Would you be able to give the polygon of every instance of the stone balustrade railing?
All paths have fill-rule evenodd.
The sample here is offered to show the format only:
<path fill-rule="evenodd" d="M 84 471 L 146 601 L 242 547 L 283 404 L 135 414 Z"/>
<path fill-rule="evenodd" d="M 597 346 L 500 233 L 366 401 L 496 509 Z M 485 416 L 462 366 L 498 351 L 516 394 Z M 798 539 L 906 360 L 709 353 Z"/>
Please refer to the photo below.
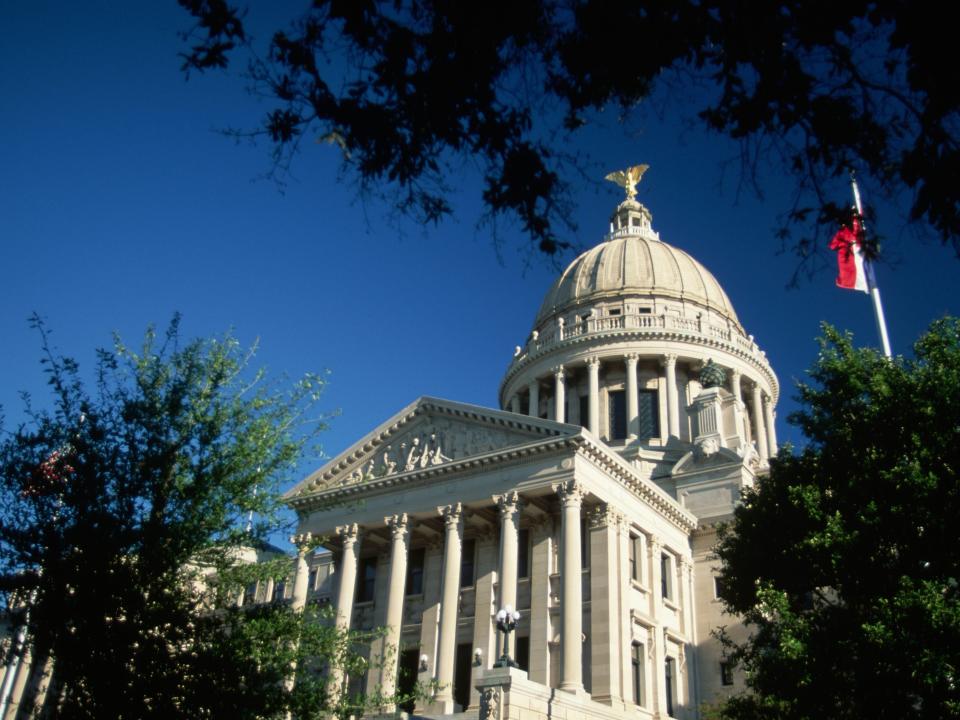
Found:
<path fill-rule="evenodd" d="M 525 348 L 520 348 L 513 361 L 515 365 L 528 356 L 574 338 L 626 331 L 642 333 L 647 332 L 653 333 L 674 332 L 710 340 L 726 342 L 766 363 L 765 353 L 759 349 L 752 336 L 743 336 L 734 325 L 711 323 L 702 318 L 693 318 L 665 315 L 632 313 L 616 316 L 594 317 L 584 318 L 574 323 L 564 324 L 558 321 L 556 325 L 530 337 Z"/>

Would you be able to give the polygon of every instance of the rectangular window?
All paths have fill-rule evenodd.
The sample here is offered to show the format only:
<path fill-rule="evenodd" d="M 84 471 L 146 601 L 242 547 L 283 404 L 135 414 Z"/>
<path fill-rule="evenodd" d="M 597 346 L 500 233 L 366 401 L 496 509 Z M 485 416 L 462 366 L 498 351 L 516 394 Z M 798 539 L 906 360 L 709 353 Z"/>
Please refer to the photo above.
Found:
<path fill-rule="evenodd" d="M 659 437 L 660 433 L 659 422 L 659 407 L 657 390 L 644 389 L 639 391 L 638 396 L 638 434 L 641 439 L 646 439 L 654 437 Z"/>
<path fill-rule="evenodd" d="M 521 528 L 518 534 L 518 578 L 528 578 L 530 575 L 529 571 L 530 563 L 530 532 L 528 528 Z"/>
<path fill-rule="evenodd" d="M 638 310 L 638 314 L 652 314 L 652 308 L 650 307 L 639 307 Z"/>
<path fill-rule="evenodd" d="M 719 576 L 714 576 L 714 597 L 717 599 L 721 599 L 725 590 L 725 579 Z"/>
<path fill-rule="evenodd" d="M 609 417 L 609 436 L 611 440 L 617 440 L 626 439 L 627 433 L 626 395 L 624 391 L 608 391 Z"/>
<path fill-rule="evenodd" d="M 254 604 L 256 600 L 257 588 L 257 581 L 253 581 L 246 586 L 242 603 L 243 607 Z"/>
<path fill-rule="evenodd" d="M 314 568 L 310 570 L 308 581 L 308 591 L 314 591 L 317 589 L 317 585 L 319 573 L 319 568 Z"/>
<path fill-rule="evenodd" d="M 723 686 L 730 686 L 734 684 L 732 663 L 726 662 L 721 662 L 720 667 L 721 681 Z"/>
<path fill-rule="evenodd" d="M 629 538 L 628 555 L 631 579 L 637 582 L 642 582 L 641 571 L 641 561 L 642 555 L 640 545 L 640 539 L 638 535 L 631 534 Z"/>
<path fill-rule="evenodd" d="M 583 395 L 578 397 L 579 403 L 579 423 L 582 427 L 587 428 L 589 423 L 589 396 Z"/>
<path fill-rule="evenodd" d="M 645 706 L 644 689 L 644 660 L 643 645 L 637 641 L 632 644 L 631 665 L 634 703 L 639 706 Z"/>
<path fill-rule="evenodd" d="M 669 600 L 674 600 L 673 587 L 673 563 L 672 556 L 667 553 L 661 553 L 661 589 L 663 598 Z"/>
<path fill-rule="evenodd" d="M 273 598 L 270 599 L 273 601 L 282 601 L 285 596 L 286 579 L 277 580 L 274 586 Z"/>
<path fill-rule="evenodd" d="M 377 558 L 374 556 L 361 559 L 360 563 L 356 602 L 360 603 L 369 602 L 373 602 L 375 598 L 375 587 L 377 563 Z"/>
<path fill-rule="evenodd" d="M 621 315 L 622 311 L 620 308 L 611 308 L 608 312 L 610 316 L 617 316 Z"/>
<path fill-rule="evenodd" d="M 665 662 L 665 692 L 666 708 L 668 716 L 675 717 L 675 697 L 676 685 L 675 664 L 676 662 L 674 658 L 668 657 Z"/>
<path fill-rule="evenodd" d="M 514 655 L 514 658 L 521 670 L 529 671 L 530 643 L 530 639 L 528 635 L 521 637 L 517 637 Z"/>
<path fill-rule="evenodd" d="M 586 520 L 581 518 L 580 528 L 581 560 L 581 568 L 588 568 L 590 564 L 589 559 L 590 546 L 589 543 L 589 533 Z"/>
<path fill-rule="evenodd" d="M 406 586 L 406 595 L 418 595 L 423 593 L 423 578 L 425 559 L 425 548 L 417 548 L 410 551 L 407 573 Z"/>
<path fill-rule="evenodd" d="M 475 559 L 476 541 L 473 539 L 463 540 L 461 560 L 460 588 L 473 587 L 475 579 Z"/>

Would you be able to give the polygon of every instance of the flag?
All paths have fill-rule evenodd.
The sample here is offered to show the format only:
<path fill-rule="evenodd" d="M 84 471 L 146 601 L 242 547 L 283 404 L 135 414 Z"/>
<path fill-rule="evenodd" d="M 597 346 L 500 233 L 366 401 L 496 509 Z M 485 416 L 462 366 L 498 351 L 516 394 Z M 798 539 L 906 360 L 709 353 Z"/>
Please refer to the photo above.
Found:
<path fill-rule="evenodd" d="M 874 283 L 872 271 L 869 260 L 864 256 L 862 244 L 863 236 L 862 226 L 859 217 L 854 216 L 849 226 L 845 225 L 835 234 L 830 243 L 829 248 L 837 252 L 838 270 L 836 285 L 841 288 L 857 290 L 868 294 Z"/>

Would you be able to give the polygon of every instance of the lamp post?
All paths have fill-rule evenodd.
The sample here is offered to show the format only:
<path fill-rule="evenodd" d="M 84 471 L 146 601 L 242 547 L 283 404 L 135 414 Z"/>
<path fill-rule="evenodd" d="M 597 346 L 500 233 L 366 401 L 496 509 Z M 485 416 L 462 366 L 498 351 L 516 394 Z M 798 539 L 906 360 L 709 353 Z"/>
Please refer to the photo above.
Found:
<path fill-rule="evenodd" d="M 510 657 L 509 650 L 509 634 L 515 630 L 517 623 L 521 617 L 519 612 L 515 610 L 509 605 L 508 605 L 498 611 L 496 615 L 496 625 L 498 630 L 503 633 L 504 637 L 503 653 L 493 667 L 518 667 L 518 664 Z"/>

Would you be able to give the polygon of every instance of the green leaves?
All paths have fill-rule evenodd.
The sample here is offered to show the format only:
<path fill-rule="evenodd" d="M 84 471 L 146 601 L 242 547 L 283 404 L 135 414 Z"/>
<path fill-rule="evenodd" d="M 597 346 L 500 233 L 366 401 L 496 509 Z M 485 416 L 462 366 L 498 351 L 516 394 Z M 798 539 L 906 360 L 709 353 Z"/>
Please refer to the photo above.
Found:
<path fill-rule="evenodd" d="M 790 419 L 801 426 L 809 442 L 797 455 L 784 452 L 771 464 L 771 472 L 737 510 L 732 525 L 724 530 L 717 551 L 722 563 L 725 605 L 743 617 L 752 635 L 741 645 L 725 638 L 729 654 L 746 668 L 750 692 L 728 703 L 721 712 L 725 717 L 842 718 L 945 718 L 955 716 L 960 692 L 953 678 L 960 659 L 960 596 L 957 592 L 960 563 L 954 520 L 960 510 L 956 433 L 960 411 L 960 320 L 938 320 L 915 346 L 915 357 L 887 360 L 874 351 L 854 348 L 851 338 L 825 326 L 818 364 L 810 371 L 811 383 L 799 387 L 803 408 Z"/>
<path fill-rule="evenodd" d="M 0 446 L 0 590 L 6 607 L 30 597 L 28 633 L 36 662 L 53 657 L 62 700 L 52 714 L 59 717 L 176 717 L 219 716 L 266 717 L 281 714 L 288 697 L 273 692 L 287 660 L 251 660 L 252 637 L 242 628 L 246 614 L 210 613 L 211 597 L 222 604 L 236 597 L 237 566 L 278 526 L 280 491 L 305 443 L 323 429 L 324 415 L 315 409 L 324 384 L 322 376 L 310 376 L 297 383 L 275 381 L 250 366 L 253 356 L 232 337 L 183 341 L 176 316 L 163 334 L 150 327 L 136 351 L 117 338 L 112 349 L 99 351 L 95 386 L 89 391 L 77 365 L 52 351 L 44 325 L 36 319 L 52 391 L 52 409 L 32 412 L 33 422 L 8 436 Z M 287 641 L 278 635 L 273 644 L 282 648 Z M 258 521 L 245 528 L 252 512 Z"/>

